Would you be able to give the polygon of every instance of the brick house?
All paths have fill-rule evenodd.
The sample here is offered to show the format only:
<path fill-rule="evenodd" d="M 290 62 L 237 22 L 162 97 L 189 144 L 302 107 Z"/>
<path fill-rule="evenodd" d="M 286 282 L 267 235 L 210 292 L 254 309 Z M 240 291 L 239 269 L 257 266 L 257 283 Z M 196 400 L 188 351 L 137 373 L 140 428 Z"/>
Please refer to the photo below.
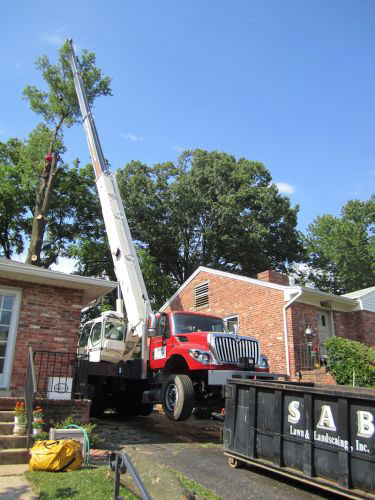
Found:
<path fill-rule="evenodd" d="M 35 351 L 51 351 L 59 353 L 75 353 L 79 331 L 81 309 L 112 290 L 117 286 L 115 282 L 66 274 L 5 259 L 0 259 L 0 397 L 21 396 L 24 390 L 29 346 Z"/>
<path fill-rule="evenodd" d="M 238 327 L 240 335 L 254 336 L 259 340 L 262 352 L 268 356 L 271 371 L 289 374 L 293 380 L 300 379 L 332 383 L 331 377 L 322 370 L 315 369 L 318 361 L 326 355 L 323 343 L 328 337 L 336 335 L 364 342 L 370 346 L 375 346 L 375 287 L 339 296 L 307 287 L 291 286 L 286 275 L 272 271 L 261 272 L 255 279 L 203 267 L 199 267 L 171 298 L 162 306 L 161 311 L 176 310 L 196 310 L 221 316 L 227 320 L 229 329 L 234 330 L 234 324 Z"/>

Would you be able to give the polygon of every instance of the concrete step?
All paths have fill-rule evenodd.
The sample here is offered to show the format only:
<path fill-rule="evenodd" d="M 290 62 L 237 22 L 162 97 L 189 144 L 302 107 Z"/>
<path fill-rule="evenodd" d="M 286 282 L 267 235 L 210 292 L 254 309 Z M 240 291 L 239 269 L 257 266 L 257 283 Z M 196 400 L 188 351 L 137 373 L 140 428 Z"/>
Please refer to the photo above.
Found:
<path fill-rule="evenodd" d="M 0 422 L 8 422 L 6 423 L 13 422 L 14 420 L 14 415 L 12 411 L 0 411 Z"/>
<path fill-rule="evenodd" d="M 7 449 L 22 448 L 26 448 L 27 444 L 27 437 L 25 436 L 7 435 L 0 435 L 0 449 Z M 31 445 L 32 443 L 30 439 Z"/>
<path fill-rule="evenodd" d="M 21 464 L 25 464 L 29 462 L 29 451 L 23 448 L 15 448 L 17 449 L 12 449 L 0 450 L 0 465 Z"/>
<path fill-rule="evenodd" d="M 0 422 L 0 435 L 8 435 L 13 434 L 14 422 L 9 422 L 11 423 L 5 422 Z"/>

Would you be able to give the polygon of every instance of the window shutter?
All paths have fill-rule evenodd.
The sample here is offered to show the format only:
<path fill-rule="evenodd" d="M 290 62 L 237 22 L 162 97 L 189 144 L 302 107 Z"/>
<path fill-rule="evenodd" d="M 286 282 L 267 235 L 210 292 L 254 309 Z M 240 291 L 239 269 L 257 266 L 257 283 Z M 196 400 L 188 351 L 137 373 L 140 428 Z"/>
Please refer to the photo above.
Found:
<path fill-rule="evenodd" d="M 198 308 L 209 305 L 208 292 L 208 288 L 209 282 L 206 282 L 196 286 L 195 291 L 195 308 Z"/>

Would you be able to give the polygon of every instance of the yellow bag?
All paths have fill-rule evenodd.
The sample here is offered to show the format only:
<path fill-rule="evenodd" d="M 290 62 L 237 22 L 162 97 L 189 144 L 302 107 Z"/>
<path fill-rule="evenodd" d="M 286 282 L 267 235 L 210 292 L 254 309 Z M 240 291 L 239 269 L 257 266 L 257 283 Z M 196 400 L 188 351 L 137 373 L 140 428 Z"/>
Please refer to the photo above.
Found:
<path fill-rule="evenodd" d="M 29 463 L 29 470 L 50 471 L 68 471 L 75 470 L 81 467 L 83 459 L 80 442 L 72 439 L 62 439 L 57 441 L 51 440 L 41 441 L 37 441 L 30 451 L 31 457 Z"/>

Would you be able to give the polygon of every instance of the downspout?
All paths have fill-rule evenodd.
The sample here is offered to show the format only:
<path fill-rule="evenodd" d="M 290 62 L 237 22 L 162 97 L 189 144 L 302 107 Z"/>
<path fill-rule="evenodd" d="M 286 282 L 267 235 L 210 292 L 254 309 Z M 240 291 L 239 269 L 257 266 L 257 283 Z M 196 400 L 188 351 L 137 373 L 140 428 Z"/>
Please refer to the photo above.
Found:
<path fill-rule="evenodd" d="M 290 371 L 289 352 L 288 333 L 287 320 L 286 313 L 286 309 L 302 295 L 302 290 L 299 290 L 295 296 L 285 304 L 283 306 L 283 313 L 284 331 L 285 347 L 286 355 L 286 359 L 287 375 L 290 376 Z"/>

